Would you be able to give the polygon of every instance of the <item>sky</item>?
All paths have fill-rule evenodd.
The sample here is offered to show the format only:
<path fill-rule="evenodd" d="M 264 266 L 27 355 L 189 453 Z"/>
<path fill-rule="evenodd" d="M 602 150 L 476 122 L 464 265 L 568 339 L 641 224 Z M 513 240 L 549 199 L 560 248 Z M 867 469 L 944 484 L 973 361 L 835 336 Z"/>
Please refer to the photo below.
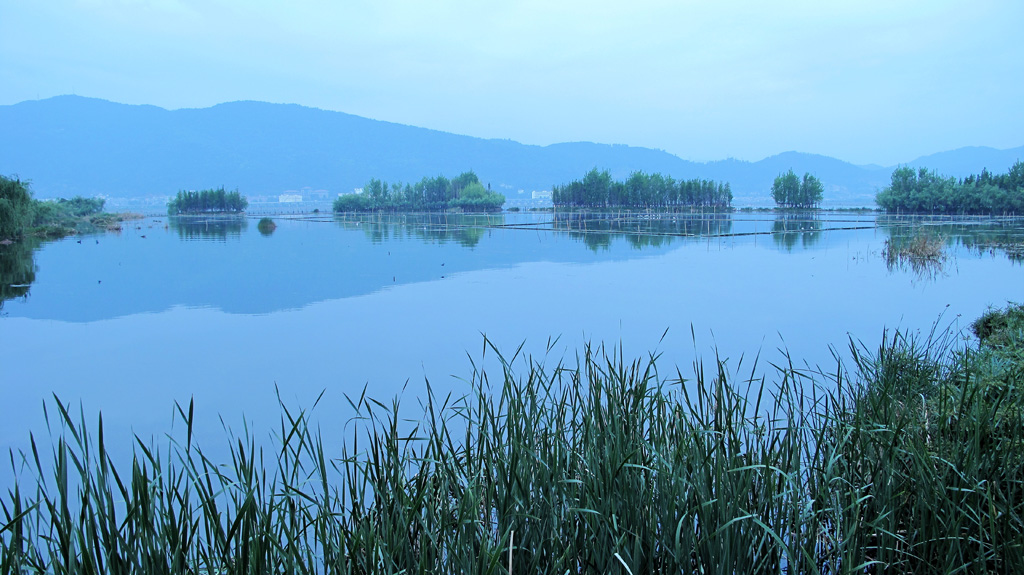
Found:
<path fill-rule="evenodd" d="M 689 160 L 708 161 L 732 157 L 752 161 L 790 150 L 828 155 L 859 164 L 893 165 L 935 152 L 976 145 L 1005 149 L 1024 145 L 1024 3 L 1019 0 L 701 1 L 673 0 L 289 0 L 0 0 L 0 105 L 67 94 L 173 109 L 203 107 L 239 99 L 292 103 L 462 134 L 542 145 L 574 140 L 659 148 Z"/>

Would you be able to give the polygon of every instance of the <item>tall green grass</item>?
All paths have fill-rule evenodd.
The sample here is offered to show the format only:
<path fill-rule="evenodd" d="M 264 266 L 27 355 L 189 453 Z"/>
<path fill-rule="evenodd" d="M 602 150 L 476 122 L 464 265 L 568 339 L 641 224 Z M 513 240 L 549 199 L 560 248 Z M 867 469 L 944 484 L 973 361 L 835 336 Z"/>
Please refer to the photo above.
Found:
<path fill-rule="evenodd" d="M 724 361 L 694 364 L 691 377 L 660 373 L 658 356 L 633 360 L 597 345 L 584 348 L 571 366 L 498 355 L 498 379 L 474 365 L 470 393 L 461 397 L 426 395 L 421 420 L 403 422 L 398 402 L 384 403 L 364 395 L 350 398 L 352 434 L 338 453 L 329 453 L 307 413 L 283 406 L 271 449 L 248 433 L 233 437 L 229 460 L 212 462 L 193 438 L 193 405 L 177 410 L 186 432 L 162 445 L 137 444 L 132 464 L 118 467 L 109 455 L 101 419 L 93 426 L 55 400 L 48 405 L 53 442 L 10 457 L 19 477 L 0 505 L 0 573 L 509 573 L 757 573 L 992 573 L 1024 570 L 1024 433 L 1020 371 L 984 344 L 970 347 L 946 331 L 931 336 L 887 335 L 876 350 L 852 345 L 853 364 L 828 376 L 779 365 L 772 380 L 746 378 L 728 370 Z"/>

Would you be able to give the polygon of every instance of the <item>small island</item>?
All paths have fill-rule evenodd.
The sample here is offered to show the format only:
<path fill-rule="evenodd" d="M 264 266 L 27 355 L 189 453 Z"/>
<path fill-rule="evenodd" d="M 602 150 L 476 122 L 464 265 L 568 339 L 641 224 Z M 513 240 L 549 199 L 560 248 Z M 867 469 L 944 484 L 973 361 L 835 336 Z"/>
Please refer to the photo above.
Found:
<path fill-rule="evenodd" d="M 647 209 L 655 208 L 668 209 L 691 209 L 695 208 L 730 209 L 733 197 L 730 184 L 698 179 L 676 181 L 670 176 L 665 176 L 659 173 L 648 174 L 638 171 L 632 173 L 626 181 L 613 181 L 608 170 L 598 171 L 595 167 L 582 178 L 563 185 L 555 185 L 552 189 L 552 202 L 557 207 L 600 209 L 609 207 Z"/>
<path fill-rule="evenodd" d="M 198 191 L 179 191 L 174 199 L 168 203 L 168 214 L 172 216 L 179 215 L 208 214 L 219 214 L 223 213 L 234 214 L 242 213 L 248 206 L 248 200 L 236 190 L 229 192 L 222 186 L 216 189 L 206 189 Z"/>
<path fill-rule="evenodd" d="M 916 169 L 906 166 L 896 169 L 891 176 L 891 184 L 876 195 L 876 202 L 883 211 L 894 213 L 942 214 L 947 215 L 1024 215 L 1024 162 L 1016 161 L 1006 174 L 992 174 L 986 170 L 959 180 L 953 177 L 942 177 L 936 171 L 923 168 Z"/>
<path fill-rule="evenodd" d="M 449 211 L 472 212 L 499 212 L 505 202 L 505 195 L 491 191 L 489 186 L 485 187 L 471 169 L 450 180 L 442 175 L 432 178 L 425 177 L 415 184 L 389 183 L 378 179 L 371 179 L 359 192 L 340 196 L 334 201 L 333 211 L 337 213 L 354 212 Z"/>
<path fill-rule="evenodd" d="M 817 208 L 822 202 L 824 188 L 822 182 L 815 176 L 809 173 L 805 173 L 802 179 L 790 168 L 786 174 L 781 174 L 775 178 L 771 190 L 771 195 L 777 207 L 804 210 Z"/>

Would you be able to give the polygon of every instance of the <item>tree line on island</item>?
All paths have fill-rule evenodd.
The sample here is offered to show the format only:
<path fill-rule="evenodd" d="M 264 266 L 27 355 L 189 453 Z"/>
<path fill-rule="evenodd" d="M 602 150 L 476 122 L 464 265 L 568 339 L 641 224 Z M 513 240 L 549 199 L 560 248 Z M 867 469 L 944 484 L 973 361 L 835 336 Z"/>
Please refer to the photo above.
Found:
<path fill-rule="evenodd" d="M 940 176 L 934 171 L 922 168 L 899 167 L 893 171 L 890 185 L 876 195 L 876 203 L 881 210 L 893 213 L 918 213 L 975 215 L 1024 214 L 1024 162 L 1018 161 L 1006 174 L 994 174 L 986 170 L 962 179 Z M 659 209 L 700 208 L 729 209 L 733 198 L 729 183 L 697 179 L 676 181 L 670 176 L 634 172 L 626 181 L 614 181 L 607 170 L 601 171 L 594 168 L 581 179 L 553 187 L 552 200 L 555 207 L 594 209 L 610 208 Z M 777 207 L 788 209 L 817 209 L 824 198 L 824 183 L 813 174 L 806 173 L 801 177 L 791 169 L 775 178 L 769 193 Z"/>
<path fill-rule="evenodd" d="M 892 172 L 890 185 L 877 194 L 875 200 L 881 210 L 892 213 L 917 213 L 979 215 L 1024 214 L 1024 162 L 1018 160 L 1005 174 L 995 174 L 986 170 L 962 179 L 942 176 L 925 168 L 899 167 Z M 614 181 L 608 171 L 593 168 L 580 180 L 553 186 L 552 200 L 555 207 L 592 209 L 611 208 L 668 209 L 730 209 L 733 199 L 730 183 L 701 179 L 677 180 L 659 173 L 634 172 L 625 181 Z M 472 170 L 450 179 L 444 176 L 426 177 L 414 184 L 389 183 L 380 179 L 371 179 L 360 193 L 343 195 L 336 199 L 333 206 L 335 212 L 410 211 L 436 211 L 493 212 L 501 210 L 506 197 L 485 187 Z M 0 240 L 12 240 L 27 235 L 58 236 L 117 225 L 119 217 L 103 213 L 104 198 L 85 198 L 34 200 L 27 182 L 18 178 L 0 176 Z M 248 208 L 248 200 L 236 190 L 229 192 L 222 188 L 180 192 L 168 204 L 168 214 L 239 213 Z M 823 198 L 823 183 L 816 177 L 806 172 L 801 178 L 791 169 L 775 178 L 770 193 L 778 208 L 818 208 Z"/>
<path fill-rule="evenodd" d="M 892 173 L 890 185 L 876 195 L 876 202 L 882 210 L 895 213 L 919 213 L 977 215 L 1024 214 L 1024 162 L 1018 161 L 1004 174 L 993 174 L 985 170 L 978 174 L 961 179 L 940 176 L 933 170 L 923 168 L 899 167 Z"/>
<path fill-rule="evenodd" d="M 396 182 L 390 184 L 380 179 L 371 179 L 364 187 L 361 192 L 339 196 L 334 202 L 333 207 L 334 212 L 419 211 L 442 211 L 453 209 L 469 212 L 489 212 L 500 211 L 505 201 L 505 195 L 491 191 L 489 185 L 485 187 L 474 172 L 470 169 L 451 180 L 442 175 L 431 178 L 425 177 L 415 184 Z"/>
<path fill-rule="evenodd" d="M 771 191 L 771 195 L 777 206 L 784 208 L 810 209 L 818 207 L 823 199 L 824 188 L 822 182 L 815 176 L 806 172 L 801 180 L 791 168 L 786 174 L 781 174 L 775 178 Z"/>
<path fill-rule="evenodd" d="M 607 170 L 599 171 L 595 167 L 585 175 L 582 180 L 575 180 L 567 184 L 552 186 L 552 202 L 557 207 L 584 208 L 602 208 L 613 207 L 646 209 L 651 208 L 703 208 L 722 209 L 731 207 L 733 197 L 730 184 L 701 179 L 677 180 L 659 173 L 648 174 L 638 171 L 633 173 L 624 181 L 614 181 Z"/>
<path fill-rule="evenodd" d="M 941 176 L 933 170 L 899 167 L 891 174 L 891 184 L 876 195 L 875 202 L 881 210 L 892 213 L 962 214 L 967 215 L 1024 214 L 1024 162 L 1017 161 L 1006 174 L 994 174 L 986 170 L 962 179 Z M 593 168 L 582 179 L 552 187 L 552 202 L 555 207 L 592 209 L 613 208 L 651 209 L 731 209 L 733 197 L 730 183 L 700 179 L 680 180 L 658 173 L 633 172 L 625 181 L 613 180 L 608 170 Z M 506 197 L 485 187 L 473 171 L 467 171 L 452 179 L 443 176 L 425 177 L 416 183 L 387 182 L 381 179 L 371 179 L 359 193 L 342 195 L 333 202 L 334 212 L 367 212 L 436 211 L 493 212 L 501 210 Z M 824 199 L 824 184 L 814 175 L 806 172 L 801 178 L 790 168 L 775 179 L 769 192 L 777 207 L 789 209 L 816 209 Z M 180 192 L 168 205 L 169 214 L 243 212 L 249 202 L 236 191 L 228 193 L 222 188 L 195 192 Z M 11 219 L 12 209 L 0 203 L 0 218 Z"/>
<path fill-rule="evenodd" d="M 248 200 L 236 190 L 229 192 L 222 186 L 216 189 L 206 189 L 198 191 L 179 191 L 174 199 L 168 203 L 168 215 L 180 215 L 214 213 L 240 213 L 248 207 Z"/>

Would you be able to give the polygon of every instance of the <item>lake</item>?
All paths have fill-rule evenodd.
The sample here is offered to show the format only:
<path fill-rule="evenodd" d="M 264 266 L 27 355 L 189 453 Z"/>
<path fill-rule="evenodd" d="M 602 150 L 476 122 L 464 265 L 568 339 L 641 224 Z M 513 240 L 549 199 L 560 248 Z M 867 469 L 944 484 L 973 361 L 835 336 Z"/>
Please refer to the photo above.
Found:
<path fill-rule="evenodd" d="M 1001 246 L 1023 238 L 1021 220 L 901 218 L 845 213 L 809 215 L 736 212 L 722 215 L 573 215 L 529 213 L 488 216 L 278 216 L 273 234 L 260 234 L 255 219 L 155 218 L 126 223 L 121 233 L 69 238 L 39 245 L 1 246 L 0 381 L 4 416 L 0 422 L 0 447 L 26 449 L 29 431 L 45 431 L 42 404 L 55 394 L 91 421 L 102 410 L 108 442 L 131 448 L 131 433 L 158 438 L 170 428 L 175 402 L 196 401 L 197 433 L 216 441 L 225 425 L 266 436 L 278 422 L 277 392 L 287 405 L 309 407 L 324 393 L 314 414 L 325 435 L 341 436 L 350 411 L 344 395 L 366 393 L 384 401 L 400 394 L 413 406 L 428 381 L 436 393 L 461 392 L 484 348 L 484 337 L 510 357 L 522 344 L 523 353 L 571 364 L 586 341 L 621 347 L 627 358 L 660 353 L 659 365 L 666 376 L 676 367 L 687 377 L 696 358 L 711 362 L 716 354 L 748 374 L 755 355 L 766 374 L 789 352 L 795 362 L 834 370 L 833 348 L 843 354 L 851 338 L 877 347 L 884 330 L 929 331 L 934 324 L 964 328 L 988 307 L 1024 300 L 1024 265 Z M 888 265 L 884 245 L 924 228 L 945 241 L 947 258 L 942 266 Z"/>

